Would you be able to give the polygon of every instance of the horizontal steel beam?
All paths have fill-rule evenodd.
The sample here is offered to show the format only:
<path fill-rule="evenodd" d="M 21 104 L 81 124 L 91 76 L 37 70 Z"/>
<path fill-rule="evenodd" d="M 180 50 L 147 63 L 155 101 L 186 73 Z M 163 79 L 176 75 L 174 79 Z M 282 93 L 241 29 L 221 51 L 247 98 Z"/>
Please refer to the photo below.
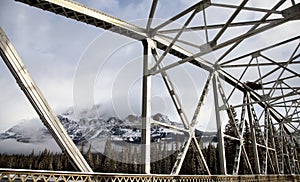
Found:
<path fill-rule="evenodd" d="M 137 174 L 131 174 L 113 173 L 109 174 L 105 173 L 90 173 L 68 172 L 58 171 L 36 170 L 16 169 L 0 168 L 0 180 L 7 181 L 12 181 L 12 178 L 19 179 L 21 181 L 25 181 L 30 179 L 34 179 L 36 181 L 44 181 L 50 177 L 54 180 L 57 181 L 67 182 L 71 179 L 75 181 L 110 181 L 121 182 L 126 181 L 130 182 L 155 181 L 174 182 L 172 181 L 184 182 L 193 181 L 191 182 L 214 181 L 300 181 L 300 175 L 286 175 L 282 174 L 278 175 L 241 175 L 169 175 L 157 174 L 153 175 Z"/>
<path fill-rule="evenodd" d="M 286 64 L 286 62 L 282 62 L 282 61 L 280 62 L 276 61 L 276 64 L 272 63 L 262 63 L 254 64 L 256 63 L 252 64 L 238 64 L 226 65 L 222 65 L 222 68 L 233 68 L 246 67 L 250 67 L 265 66 L 275 66 L 282 65 L 282 66 Z M 293 62 L 289 63 L 289 65 L 294 64 L 300 64 L 300 62 Z"/>

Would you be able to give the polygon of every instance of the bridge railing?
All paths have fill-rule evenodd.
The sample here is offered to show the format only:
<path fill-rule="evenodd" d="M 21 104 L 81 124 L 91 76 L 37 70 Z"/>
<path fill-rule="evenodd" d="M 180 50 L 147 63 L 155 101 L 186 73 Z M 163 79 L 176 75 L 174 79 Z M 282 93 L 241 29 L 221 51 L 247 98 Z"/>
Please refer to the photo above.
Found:
<path fill-rule="evenodd" d="M 110 173 L 90 173 L 74 172 L 52 171 L 34 170 L 14 169 L 0 168 L 0 181 L 6 182 L 14 181 L 27 182 L 38 182 L 42 181 L 49 182 L 68 182 L 73 181 L 88 182 L 92 181 L 103 182 L 137 182 L 141 181 L 152 182 L 214 182 L 228 181 L 232 182 L 243 181 L 249 182 L 264 181 L 289 181 L 293 182 L 300 181 L 300 175 L 242 175 L 238 176 L 226 175 L 210 175 L 212 176 L 204 175 L 161 175 L 129 174 L 122 174 L 118 173 L 114 174 Z"/>

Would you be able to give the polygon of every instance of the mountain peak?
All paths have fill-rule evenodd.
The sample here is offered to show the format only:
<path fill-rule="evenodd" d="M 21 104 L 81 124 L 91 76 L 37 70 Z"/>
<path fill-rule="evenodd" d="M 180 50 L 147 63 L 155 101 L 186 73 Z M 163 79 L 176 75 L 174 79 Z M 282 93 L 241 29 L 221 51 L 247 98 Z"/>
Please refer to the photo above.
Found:
<path fill-rule="evenodd" d="M 110 138 L 114 141 L 121 141 L 135 143 L 141 143 L 141 117 L 131 114 L 126 117 L 127 118 L 122 119 L 112 116 L 107 119 L 96 117 L 92 117 L 88 110 L 80 113 L 79 119 L 74 117 L 74 111 L 68 110 L 62 114 L 57 116 L 66 130 L 72 140 L 79 146 L 83 143 L 91 141 L 102 141 L 105 139 Z M 39 119 L 34 119 L 22 122 L 9 129 L 5 132 L 0 134 L 0 140 L 14 139 L 18 142 L 27 143 L 43 143 L 52 138 L 46 127 L 42 123 Z M 156 126 L 151 128 L 151 137 L 152 141 L 167 140 L 174 140 L 175 134 L 176 133 L 183 136 L 184 135 L 159 126 Z M 160 122 L 165 123 L 179 127 L 183 127 L 182 124 L 172 121 L 165 114 L 157 113 L 152 116 L 153 120 Z M 198 131 L 195 135 L 206 136 L 203 133 Z M 94 111 L 90 112 L 94 114 Z M 214 135 L 213 133 L 208 135 Z"/>

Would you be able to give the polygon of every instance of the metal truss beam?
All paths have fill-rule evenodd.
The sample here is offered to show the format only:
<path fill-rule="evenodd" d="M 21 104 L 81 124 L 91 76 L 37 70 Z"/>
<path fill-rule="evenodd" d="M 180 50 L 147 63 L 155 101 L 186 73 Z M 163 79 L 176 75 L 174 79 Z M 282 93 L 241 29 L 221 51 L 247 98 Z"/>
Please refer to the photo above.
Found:
<path fill-rule="evenodd" d="M 14 77 L 23 92 L 39 116 L 42 121 L 64 153 L 68 155 L 75 168 L 83 172 L 92 172 L 92 170 L 70 137 L 69 137 L 67 132 L 49 105 L 39 89 L 33 80 L 15 49 L 9 40 L 4 32 L 0 26 L 0 53 L 3 60 Z"/>
<path fill-rule="evenodd" d="M 98 19 L 94 21 L 100 21 L 101 23 L 95 24 L 88 22 L 87 18 L 77 19 L 80 21 L 100 27 L 106 29 L 110 26 L 116 28 L 110 30 L 132 38 L 139 40 L 143 40 L 147 38 L 146 31 L 145 29 L 136 26 L 93 9 L 87 7 L 79 3 L 67 0 L 50 0 L 52 1 L 36 0 L 32 1 L 26 0 L 16 0 L 48 11 L 50 11 L 77 20 L 75 16 L 70 16 L 70 14 L 64 13 L 59 13 L 57 9 L 63 9 L 68 10 L 74 14 L 78 13 L 93 19 Z M 193 54 L 174 44 L 169 52 L 169 53 L 183 59 L 174 64 L 169 65 L 162 68 L 157 71 L 151 74 L 155 74 L 159 72 L 164 71 L 178 65 L 188 62 L 206 70 L 210 72 L 214 70 L 214 66 L 210 63 L 198 57 L 204 53 Z M 297 17 L 299 15 L 297 14 L 285 19 L 279 20 L 275 23 L 271 23 L 265 26 L 255 30 L 256 26 L 253 27 L 246 35 L 241 36 L 239 39 L 238 37 L 231 40 L 224 44 L 216 46 L 214 47 L 222 47 L 231 44 L 237 40 L 237 44 L 238 43 L 247 37 L 252 36 L 263 31 L 293 19 L 293 17 Z M 154 36 L 152 39 L 157 42 L 157 48 L 164 50 L 170 45 L 170 42 L 158 36 Z M 220 76 L 230 84 L 236 87 L 236 82 L 229 76 L 220 72 Z M 268 12 L 260 21 L 263 21 L 285 1 L 281 1 Z M 244 86 L 237 86 L 238 90 L 245 91 Z M 256 97 L 252 92 L 250 97 Z M 191 8 L 192 10 L 195 8 Z M 215 48 L 211 50 L 215 50 Z"/>
<path fill-rule="evenodd" d="M 248 1 L 249 0 L 245 0 L 239 5 L 241 6 L 238 6 L 232 15 L 227 21 L 218 33 L 214 38 L 212 41 L 213 42 L 217 42 L 218 40 L 222 35 L 228 27 L 240 12 L 244 6 L 245 6 Z"/>
<path fill-rule="evenodd" d="M 232 44 L 236 45 L 240 43 L 243 40 L 260 33 L 272 28 L 273 28 L 287 22 L 291 20 L 292 18 L 288 17 L 290 18 L 283 18 L 277 21 L 278 22 L 269 23 L 269 24 L 256 29 L 251 30 L 246 33 L 226 41 L 219 44 L 216 43 L 218 42 L 212 42 L 208 43 L 211 45 L 206 45 L 210 48 L 208 49 L 206 49 L 190 56 L 180 60 L 176 62 L 166 66 L 159 70 L 151 72 L 153 73 L 151 74 L 156 74 L 162 71 L 162 70 L 165 71 L 169 69 L 173 68 L 184 63 L 189 62 L 193 60 L 198 57 L 202 56 L 210 52 L 215 51 L 230 45 Z"/>
<path fill-rule="evenodd" d="M 186 113 L 185 113 L 179 98 L 176 92 L 175 93 L 175 88 L 169 76 L 166 71 L 162 71 L 161 74 L 163 80 L 166 86 L 170 96 L 172 100 L 174 105 L 176 108 L 177 112 L 180 117 L 185 129 L 188 130 L 189 128 L 189 124 Z M 157 64 L 159 60 L 159 58 L 158 51 L 155 49 L 154 48 L 152 52 L 156 63 Z M 161 63 L 159 64 L 158 65 L 159 70 L 163 65 L 163 63 Z"/>
<path fill-rule="evenodd" d="M 277 135 L 266 128 L 274 126 L 271 117 L 280 125 L 282 135 L 291 135 L 291 142 L 297 141 L 287 125 L 296 131 L 296 127 L 291 124 L 291 117 L 300 114 L 296 109 L 291 115 L 292 105 L 288 108 L 286 97 L 291 96 L 293 100 L 298 94 L 299 89 L 290 87 L 284 80 L 300 77 L 299 73 L 286 65 L 297 64 L 296 60 L 300 55 L 296 54 L 297 48 L 287 62 L 274 61 L 260 52 L 268 50 L 299 39 L 300 35 L 230 60 L 222 61 L 230 53 L 245 39 L 249 38 L 293 20 L 298 20 L 300 17 L 299 4 L 292 3 L 292 6 L 282 11 L 278 10 L 287 0 L 280 0 L 270 9 L 251 7 L 246 7 L 247 0 L 242 1 L 240 5 L 213 3 L 209 0 L 203 0 L 188 8 L 155 27 L 151 28 L 158 0 L 153 0 L 146 27 L 142 28 L 70 0 L 16 0 L 36 7 L 45 10 L 70 18 L 141 41 L 144 47 L 142 118 L 142 159 L 144 163 L 141 172 L 147 174 L 151 173 L 150 164 L 150 131 L 151 123 L 186 133 L 189 137 L 178 153 L 178 157 L 172 170 L 172 174 L 179 174 L 183 162 L 190 145 L 199 152 L 200 160 L 210 175 L 210 172 L 194 134 L 198 116 L 201 107 L 207 95 L 209 84 L 213 83 L 214 101 L 216 116 L 220 166 L 222 174 L 227 174 L 224 141 L 224 137 L 241 141 L 235 150 L 234 174 L 238 174 L 241 156 L 243 156 L 251 172 L 253 173 L 250 162 L 243 144 L 243 132 L 245 125 L 245 111 L 247 107 L 250 122 L 253 148 L 255 159 L 255 174 L 266 173 L 269 165 L 274 172 L 282 172 L 286 168 L 292 173 L 296 171 L 294 164 L 296 160 L 289 152 L 286 138 L 282 138 L 282 151 L 276 151 L 274 141 L 271 142 L 271 148 L 268 143 L 269 137 Z M 191 122 L 189 122 L 168 75 L 166 71 L 185 63 L 190 63 L 210 73 L 203 90 Z M 180 117 L 184 125 L 183 129 L 151 120 L 151 75 L 161 74 Z M 220 115 L 220 105 L 219 96 L 228 109 L 242 107 L 241 121 L 235 125 L 235 136 L 225 135 L 222 129 L 222 119 Z M 206 10 L 211 6 L 234 9 L 233 13 L 225 23 L 209 25 L 206 20 Z M 257 92 L 244 83 L 240 81 L 248 68 L 254 66 L 258 67 L 259 77 L 256 81 L 263 85 L 274 84 L 270 87 L 263 87 Z M 180 39 L 183 32 L 205 30 L 206 44 L 200 45 Z M 261 132 L 258 119 L 252 105 L 256 103 L 266 110 L 265 123 L 266 135 L 258 139 L 256 133 Z M 248 31 L 227 40 L 221 41 L 225 32 L 229 27 L 246 26 L 251 26 Z M 258 20 L 239 22 L 233 22 L 244 10 L 265 14 Z M 229 99 L 236 89 L 245 94 L 243 105 L 229 106 Z M 204 55 L 225 48 L 225 50 L 214 64 L 200 57 Z M 203 12 L 204 26 L 188 27 L 199 11 Z M 239 80 L 223 69 L 234 67 L 245 68 Z M 186 16 L 188 18 L 180 29 L 167 29 L 166 27 L 175 21 Z M 279 81 L 261 82 L 264 78 L 269 77 L 274 71 L 283 70 L 278 78 L 281 82 L 278 88 Z M 224 91 L 220 86 L 220 78 L 233 87 L 231 94 L 226 98 Z M 176 56 L 179 60 L 165 66 L 162 61 L 169 54 Z M 284 99 L 285 115 L 275 109 L 279 99 Z M 181 43 L 196 48 L 200 48 L 200 52 L 193 53 L 175 43 Z M 272 71 L 262 75 L 261 66 L 272 66 L 277 66 Z M 219 29 L 213 39 L 209 39 L 208 29 Z M 249 56 L 251 57 L 248 64 L 234 64 L 238 61 Z M 265 152 L 262 160 L 260 162 L 258 148 L 263 148 Z M 273 152 L 276 157 L 280 155 L 282 160 L 272 161 Z M 293 75 L 282 78 L 283 72 L 288 72 Z M 233 123 L 235 119 L 230 110 L 229 118 Z M 274 95 L 275 89 L 281 91 L 281 96 Z M 260 63 L 258 58 L 263 58 L 269 63 Z M 282 17 L 274 19 L 271 15 L 282 15 Z M 164 34 L 175 33 L 175 38 Z M 157 49 L 163 50 L 160 57 Z M 293 92 L 282 92 L 285 88 Z M 153 55 L 155 62 L 150 62 Z M 256 64 L 251 62 L 256 59 Z M 282 88 L 282 84 L 287 85 Z M 269 94 L 268 98 L 264 97 Z"/>
<path fill-rule="evenodd" d="M 151 75 L 149 75 L 149 72 L 151 64 L 152 53 L 152 49 L 155 49 L 156 47 L 155 43 L 150 39 L 147 39 L 143 41 L 144 50 L 143 63 L 143 80 L 142 91 L 143 89 L 142 96 L 142 163 L 141 172 L 146 174 L 150 174 L 150 161 L 151 163 L 150 156 L 151 151 L 150 147 L 151 141 L 150 135 L 151 137 Z"/>
<path fill-rule="evenodd" d="M 241 64 L 227 65 L 223 65 L 222 68 L 235 68 L 246 67 L 250 67 L 265 66 L 275 66 L 275 64 L 273 63 L 260 63 L 256 64 Z M 277 62 L 275 63 L 279 66 L 282 66 L 286 64 L 286 62 Z M 295 64 L 300 64 L 300 62 L 293 62 L 289 63 L 290 65 Z"/>
<path fill-rule="evenodd" d="M 247 105 L 248 114 L 250 126 L 251 135 L 253 151 L 254 155 L 254 160 L 255 172 L 256 174 L 260 174 L 261 172 L 259 157 L 259 155 L 257 147 L 256 128 L 255 124 L 256 125 L 257 124 L 255 120 L 254 113 L 252 112 L 254 112 L 250 106 L 251 105 Z M 250 95 L 248 93 L 244 93 L 247 94 L 247 102 L 250 102 Z"/>
<path fill-rule="evenodd" d="M 253 21 L 237 22 L 228 24 L 227 28 L 228 27 L 236 27 L 247 26 L 259 24 L 263 24 L 275 22 L 279 20 L 280 19 L 267 19 L 269 20 L 259 21 Z M 224 24 L 212 24 L 214 25 L 198 26 L 194 26 L 186 28 L 184 32 L 189 32 L 202 30 L 206 30 L 219 29 L 226 25 Z M 169 29 L 167 30 L 162 30 L 157 32 L 159 35 L 170 34 L 178 32 L 181 29 Z"/>
<path fill-rule="evenodd" d="M 48 11 L 79 21 L 85 23 L 107 30 L 109 30 L 126 36 L 138 40 L 142 40 L 146 38 L 146 30 L 137 26 L 124 21 L 96 10 L 83 5 L 75 1 L 69 0 L 15 0 L 47 11 Z"/>
<path fill-rule="evenodd" d="M 230 84 L 235 86 L 237 88 L 242 91 L 246 91 L 248 90 L 250 97 L 254 100 L 251 102 L 255 102 L 259 104 L 262 108 L 266 108 L 266 107 L 270 108 L 270 113 L 275 120 L 280 123 L 284 121 L 285 121 L 285 119 L 283 115 L 281 114 L 268 103 L 264 101 L 263 97 L 253 91 L 249 88 L 243 83 L 242 83 L 238 80 L 223 70 L 220 70 L 218 71 L 223 73 L 221 74 L 226 76 L 224 77 L 220 77 Z M 288 129 L 284 127 L 286 132 L 289 134 L 291 134 L 291 133 Z"/>
<path fill-rule="evenodd" d="M 211 6 L 222 7 L 226 8 L 230 8 L 235 9 L 240 8 L 244 10 L 253 11 L 266 13 L 281 14 L 283 13 L 281 11 L 273 10 L 265 9 L 261 8 L 249 7 L 242 7 L 234 5 L 227 4 L 215 3 L 211 3 Z"/>
<path fill-rule="evenodd" d="M 227 112 L 229 118 L 229 122 L 233 125 L 233 129 L 235 137 L 223 134 L 223 136 L 232 140 L 236 140 L 239 141 L 237 145 L 236 146 L 234 163 L 233 168 L 233 174 L 236 175 L 237 175 L 239 171 L 240 161 L 242 153 L 243 153 L 244 157 L 246 160 L 247 165 L 253 174 L 253 172 L 251 166 L 250 162 L 249 164 L 249 159 L 247 153 L 245 152 L 246 150 L 244 146 L 244 140 L 243 136 L 244 128 L 244 116 L 241 117 L 241 123 L 238 123 L 238 121 L 234 116 L 233 109 L 229 104 L 226 98 L 224 90 L 220 82 L 220 80 L 217 76 L 217 84 L 218 90 Z M 244 100 L 245 101 L 246 101 L 245 97 Z M 241 126 L 238 125 L 240 124 Z"/>
<path fill-rule="evenodd" d="M 196 10 L 195 14 L 196 13 L 202 10 L 203 10 L 209 6 L 210 4 L 210 0 L 203 0 L 199 2 L 178 14 L 161 24 L 155 27 L 155 28 L 152 30 L 156 32 L 158 30 L 164 27 L 173 22 L 189 13 Z"/>
<path fill-rule="evenodd" d="M 217 63 L 221 62 L 226 56 L 240 44 L 243 40 L 244 39 L 240 39 L 231 46 L 217 61 Z M 268 19 L 272 14 L 271 10 L 272 11 L 274 11 L 278 9 L 285 1 L 286 0 L 282 0 L 280 1 L 267 13 L 260 19 L 260 21 L 264 21 Z M 247 33 L 257 30 L 260 25 L 260 23 L 253 25 L 249 31 Z M 274 24 L 273 21 L 272 24 Z M 268 24 L 269 25 L 272 23 Z M 267 26 L 266 24 L 265 26 Z"/>
<path fill-rule="evenodd" d="M 153 71 L 156 70 L 157 67 L 162 61 L 165 57 L 170 51 L 172 47 L 179 38 L 188 25 L 193 19 L 197 13 L 198 11 L 196 8 L 186 21 L 180 30 L 172 40 L 172 41 L 164 51 L 162 55 L 161 55 L 157 61 L 157 62 L 153 68 L 152 69 Z"/>
<path fill-rule="evenodd" d="M 294 41 L 296 41 L 300 39 L 300 36 L 296 36 L 296 37 L 291 38 L 280 42 L 264 48 L 257 50 L 254 51 L 246 54 L 244 55 L 239 56 L 233 59 L 231 59 L 227 61 L 225 61 L 219 64 L 223 67 L 229 63 L 233 63 L 232 62 L 240 60 L 246 57 L 255 55 L 259 55 L 260 53 L 261 52 L 272 49 L 291 42 Z"/>
<path fill-rule="evenodd" d="M 157 7 L 158 0 L 153 0 L 150 12 L 147 23 L 146 28 L 146 32 L 149 36 L 151 26 L 153 19 L 156 7 Z"/>
<path fill-rule="evenodd" d="M 218 144 L 219 156 L 220 170 L 221 174 L 222 174 L 226 175 L 227 173 L 226 159 L 225 155 L 224 136 L 224 132 L 222 128 L 222 121 L 220 115 L 220 109 L 218 85 L 218 72 L 215 72 L 213 76 L 213 85 L 214 99 L 214 103 L 216 118 L 217 130 Z"/>

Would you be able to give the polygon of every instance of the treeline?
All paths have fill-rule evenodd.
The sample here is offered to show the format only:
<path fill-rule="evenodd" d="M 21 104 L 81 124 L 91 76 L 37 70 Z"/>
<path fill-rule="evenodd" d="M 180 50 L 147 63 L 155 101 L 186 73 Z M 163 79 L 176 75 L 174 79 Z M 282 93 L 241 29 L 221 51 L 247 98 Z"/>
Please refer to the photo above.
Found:
<path fill-rule="evenodd" d="M 90 145 L 86 153 L 82 147 L 81 151 L 85 158 L 94 171 L 112 173 L 141 173 L 140 169 L 141 155 L 137 148 L 133 145 L 129 144 L 123 147 L 121 151 L 114 148 L 112 143 L 109 139 L 106 144 L 104 154 L 100 153 L 93 153 Z M 0 154 L 0 168 L 8 168 L 46 170 L 71 171 L 76 171 L 76 170 L 69 161 L 66 155 L 62 153 L 52 153 L 47 149 L 43 149 L 45 150 L 37 154 L 33 151 L 30 155 L 18 154 Z M 170 173 L 177 158 L 180 145 L 178 144 L 170 149 L 166 144 L 156 143 L 158 144 L 151 145 L 151 158 L 153 162 L 151 162 L 151 173 L 164 174 Z M 207 173 L 200 159 L 195 156 L 199 155 L 190 147 L 186 155 L 186 158 L 183 164 L 181 171 L 182 174 L 207 174 Z M 207 161 L 210 169 L 213 174 L 218 174 L 218 164 L 216 147 L 210 143 L 206 148 L 202 149 L 203 154 Z"/>
<path fill-rule="evenodd" d="M 98 172 L 119 173 L 141 173 L 141 155 L 140 148 L 133 144 L 127 144 L 120 149 L 116 147 L 110 139 L 108 139 L 104 149 L 104 153 L 93 153 L 90 145 L 88 148 L 81 147 L 81 152 L 94 171 Z M 13 155 L 5 154 L 0 154 L 0 168 L 11 168 L 34 169 L 68 171 L 73 171 L 75 170 L 65 155 L 61 153 L 53 153 L 46 149 L 38 154 L 33 151 L 30 155 L 17 154 Z M 289 168 L 289 162 L 283 162 L 281 157 L 283 150 L 282 142 L 276 133 L 281 132 L 272 127 L 268 133 L 264 133 L 259 130 L 256 131 L 256 139 L 258 144 L 264 145 L 262 138 L 268 136 L 268 147 L 274 144 L 277 152 L 277 156 L 272 150 L 266 155 L 266 151 L 263 147 L 257 147 L 261 169 L 270 174 L 276 173 L 274 166 L 276 161 L 281 165 L 281 169 L 285 173 L 290 173 Z M 170 143 L 162 142 L 152 143 L 151 148 L 151 173 L 158 174 L 170 174 L 175 163 L 178 158 L 180 149 L 183 143 L 177 139 Z M 238 160 L 240 161 L 239 174 L 251 174 L 255 168 L 255 159 L 251 134 L 249 125 L 246 121 L 243 134 L 245 151 L 240 151 L 241 154 Z M 239 123 L 230 122 L 226 126 L 224 134 L 231 137 L 224 138 L 226 164 L 228 174 L 232 174 L 235 167 L 236 155 L 239 149 L 238 140 L 230 139 L 237 136 L 234 125 Z M 180 172 L 182 174 L 207 174 L 205 166 L 198 152 L 192 144 L 188 150 Z M 209 169 L 211 174 L 221 174 L 220 167 L 219 151 L 216 143 L 210 143 L 204 147 L 200 138 L 197 143 L 202 147 L 201 151 Z M 264 170 L 266 156 L 270 165 Z M 291 160 L 286 155 L 286 161 Z M 291 150 L 291 148 L 286 148 L 286 150 Z M 270 133 L 274 133 L 272 137 Z"/>
<path fill-rule="evenodd" d="M 46 149 L 38 154 L 35 154 L 33 150 L 32 153 L 28 155 L 20 154 L 0 154 L 0 168 L 8 168 L 27 169 L 36 169 L 55 170 L 59 170 L 74 171 L 73 167 L 70 163 L 67 157 L 63 154 L 59 153 L 55 153 L 55 154 Z"/>
<path fill-rule="evenodd" d="M 224 141 L 227 173 L 232 175 L 235 171 L 239 174 L 244 174 L 261 173 L 272 174 L 285 173 L 283 174 L 300 173 L 297 169 L 299 165 L 300 153 L 299 148 L 295 147 L 293 143 L 293 139 L 286 135 L 283 131 L 284 130 L 281 124 L 277 127 L 271 124 L 265 125 L 263 129 L 257 122 L 252 123 L 252 125 L 245 119 L 243 124 L 236 119 L 237 115 L 234 109 L 232 109 L 233 119 L 229 121 L 225 128 L 224 134 L 228 137 L 224 137 Z M 235 139 L 241 135 L 243 138 L 243 144 L 244 150 L 240 145 L 240 141 Z M 240 161 L 239 166 L 239 170 L 235 169 L 237 165 L 236 161 Z M 255 134 L 255 138 L 251 136 Z"/>

